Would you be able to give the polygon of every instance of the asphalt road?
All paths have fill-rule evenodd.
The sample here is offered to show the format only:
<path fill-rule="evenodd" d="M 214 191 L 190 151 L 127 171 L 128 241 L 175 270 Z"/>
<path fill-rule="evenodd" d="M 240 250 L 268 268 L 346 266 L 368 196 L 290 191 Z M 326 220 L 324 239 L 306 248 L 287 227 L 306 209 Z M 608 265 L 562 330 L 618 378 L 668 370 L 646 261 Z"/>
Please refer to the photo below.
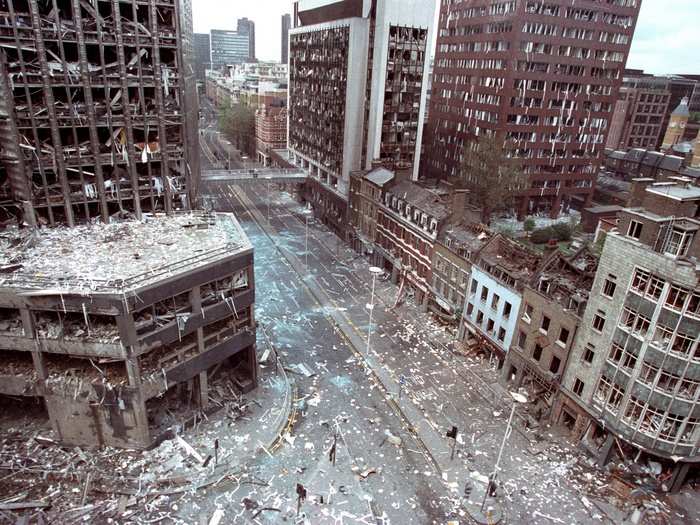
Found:
<path fill-rule="evenodd" d="M 265 486 L 226 482 L 194 498 L 183 500 L 181 517 L 185 519 L 209 515 L 218 507 L 226 512 L 225 521 L 245 523 L 263 506 L 279 508 L 282 512 L 264 511 L 256 517 L 264 523 L 279 523 L 283 518 L 292 519 L 296 510 L 296 483 L 302 483 L 309 495 L 301 510 L 312 523 L 334 523 L 342 517 L 345 523 L 384 523 L 407 524 L 443 523 L 449 512 L 449 502 L 431 461 L 371 376 L 363 369 L 357 357 L 331 321 L 325 308 L 310 295 L 303 280 L 290 266 L 251 214 L 225 185 L 208 185 L 214 189 L 205 198 L 219 211 L 234 211 L 255 247 L 256 287 L 256 316 L 288 368 L 301 364 L 314 375 L 295 374 L 299 394 L 301 417 L 290 437 L 274 455 L 261 454 L 246 474 L 265 482 Z M 328 457 L 335 439 L 336 443 L 336 461 L 334 466 Z M 244 503 L 244 498 L 257 502 L 248 510 Z"/>

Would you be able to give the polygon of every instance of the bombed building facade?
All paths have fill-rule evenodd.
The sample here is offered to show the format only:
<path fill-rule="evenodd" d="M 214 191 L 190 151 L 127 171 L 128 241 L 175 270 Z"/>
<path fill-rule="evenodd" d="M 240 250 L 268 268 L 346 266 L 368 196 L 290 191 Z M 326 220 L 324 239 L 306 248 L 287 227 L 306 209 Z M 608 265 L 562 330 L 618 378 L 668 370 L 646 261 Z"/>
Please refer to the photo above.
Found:
<path fill-rule="evenodd" d="M 607 235 L 595 278 L 562 384 L 563 398 L 556 416 L 562 421 L 569 421 L 575 432 L 598 455 L 601 464 L 607 463 L 617 451 L 616 442 L 625 443 L 633 454 L 649 454 L 652 458 L 664 460 L 672 473 L 667 485 L 673 490 L 681 486 L 690 466 L 699 462 L 700 431 L 700 283 L 698 276 L 700 249 L 700 189 L 685 182 L 655 182 L 649 179 L 637 179 L 629 207 L 620 212 L 617 231 Z"/>
<path fill-rule="evenodd" d="M 191 2 L 170 0 L 131 3 L 74 1 L 0 0 L 0 116 L 0 137 L 3 159 L 16 202 L 21 202 L 26 222 L 70 225 L 96 217 L 106 221 L 114 212 L 129 211 L 138 218 L 143 211 L 169 211 L 191 207 L 196 200 L 199 154 L 197 148 L 198 103 L 193 69 L 184 65 L 192 62 Z"/>
<path fill-rule="evenodd" d="M 410 170 L 417 178 L 427 88 L 429 47 L 434 17 L 434 2 L 426 0 L 397 1 L 345 0 L 340 2 L 302 0 L 295 3 L 292 29 L 289 38 L 289 125 L 288 140 L 291 160 L 298 166 L 308 170 L 310 176 L 306 188 L 306 199 L 313 203 L 316 214 L 343 239 L 348 231 L 347 214 L 351 171 L 372 169 L 372 161 L 378 161 L 391 170 Z"/>
<path fill-rule="evenodd" d="M 595 179 L 608 132 L 641 2 L 637 0 L 612 0 L 605 2 L 572 2 L 568 0 L 532 0 L 495 2 L 484 0 L 443 0 L 441 4 L 428 130 L 431 142 L 426 148 L 425 171 L 428 176 L 460 176 L 464 150 L 480 135 L 496 133 L 499 138 L 511 141 L 511 154 L 520 160 L 529 179 L 529 187 L 524 191 L 519 211 L 521 215 L 537 212 L 548 212 L 555 217 L 573 201 L 590 203 Z"/>
<path fill-rule="evenodd" d="M 191 2 L 170 0 L 123 2 L 73 0 L 0 0 L 0 266 L 0 401 L 18 403 L 31 398 L 39 399 L 58 441 L 69 445 L 108 446 L 141 449 L 149 447 L 164 433 L 161 402 L 171 396 L 187 396 L 200 411 L 208 409 L 208 378 L 225 370 L 242 392 L 256 387 L 253 249 L 234 216 L 196 211 L 199 174 L 198 113 L 192 57 Z"/>

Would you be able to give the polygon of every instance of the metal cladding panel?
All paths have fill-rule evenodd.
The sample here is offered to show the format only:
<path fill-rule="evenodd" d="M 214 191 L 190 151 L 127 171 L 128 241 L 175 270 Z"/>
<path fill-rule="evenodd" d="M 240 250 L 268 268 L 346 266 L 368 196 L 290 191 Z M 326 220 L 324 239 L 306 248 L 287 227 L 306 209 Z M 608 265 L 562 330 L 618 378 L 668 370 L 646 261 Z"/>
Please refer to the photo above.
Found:
<path fill-rule="evenodd" d="M 341 1 L 329 2 L 328 1 L 322 2 L 317 1 L 309 2 L 299 2 L 299 8 L 298 15 L 302 25 L 310 25 L 328 22 L 348 18 L 363 16 L 363 0 L 339 0 Z"/>

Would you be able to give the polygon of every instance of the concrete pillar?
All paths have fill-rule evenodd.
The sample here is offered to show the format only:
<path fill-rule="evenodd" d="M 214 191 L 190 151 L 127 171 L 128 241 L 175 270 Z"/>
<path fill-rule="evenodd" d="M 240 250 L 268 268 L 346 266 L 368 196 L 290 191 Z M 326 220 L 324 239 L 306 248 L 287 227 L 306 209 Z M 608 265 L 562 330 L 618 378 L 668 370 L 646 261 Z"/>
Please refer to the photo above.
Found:
<path fill-rule="evenodd" d="M 613 450 L 615 443 L 615 438 L 613 434 L 609 432 L 606 440 L 602 447 L 601 447 L 597 463 L 597 466 L 601 468 L 605 467 L 610 460 L 612 456 Z"/>
<path fill-rule="evenodd" d="M 690 463 L 679 463 L 674 467 L 672 475 L 667 485 L 671 493 L 676 493 L 680 491 L 687 477 L 690 467 Z"/>
<path fill-rule="evenodd" d="M 399 271 L 395 265 L 392 266 L 391 277 L 391 282 L 394 284 L 398 284 L 399 278 Z"/>
<path fill-rule="evenodd" d="M 196 389 L 198 406 L 203 410 L 208 409 L 208 371 L 204 370 L 198 374 Z M 201 294 L 200 286 L 196 285 L 189 293 L 189 300 L 192 310 L 193 316 L 197 316 L 202 315 Z M 197 347 L 200 354 L 204 352 L 204 346 L 203 327 L 196 329 Z"/>
<path fill-rule="evenodd" d="M 561 193 L 558 193 L 553 199 L 552 206 L 550 212 L 550 217 L 554 219 L 555 219 L 559 216 L 560 212 L 562 199 L 561 197 Z"/>
<path fill-rule="evenodd" d="M 420 292 L 421 299 L 420 306 L 420 311 L 424 313 L 428 311 L 428 305 L 430 297 L 429 293 L 425 292 Z"/>
<path fill-rule="evenodd" d="M 136 329 L 131 314 L 121 314 L 116 317 L 117 325 L 119 329 L 121 341 L 125 349 L 126 353 L 125 365 L 129 386 L 134 389 L 134 394 L 131 399 L 134 416 L 136 423 L 135 435 L 137 440 L 141 445 L 146 446 L 150 444 L 150 432 L 144 395 L 142 389 L 140 359 L 134 350 L 137 343 Z"/>

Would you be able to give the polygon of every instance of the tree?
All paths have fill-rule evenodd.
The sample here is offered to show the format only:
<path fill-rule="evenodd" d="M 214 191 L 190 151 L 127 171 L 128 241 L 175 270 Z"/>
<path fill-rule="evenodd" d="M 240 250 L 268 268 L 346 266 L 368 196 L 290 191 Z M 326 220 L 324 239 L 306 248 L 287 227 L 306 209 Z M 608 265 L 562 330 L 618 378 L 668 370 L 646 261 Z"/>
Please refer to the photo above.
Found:
<path fill-rule="evenodd" d="M 255 141 L 255 113 L 250 107 L 239 104 L 234 104 L 233 106 L 229 105 L 222 108 L 219 118 L 219 127 L 222 132 L 236 147 L 240 151 L 250 154 Z"/>
<path fill-rule="evenodd" d="M 536 226 L 536 222 L 535 221 L 532 217 L 529 217 L 525 219 L 523 227 L 525 232 L 529 236 Z"/>
<path fill-rule="evenodd" d="M 482 135 L 477 141 L 467 144 L 464 149 L 464 160 L 462 166 L 462 177 L 465 181 L 472 201 L 481 208 L 482 222 L 488 225 L 494 212 L 512 207 L 519 192 L 525 188 L 527 179 L 519 163 L 514 158 L 507 156 L 508 144 L 499 139 L 495 135 L 491 136 Z"/>

